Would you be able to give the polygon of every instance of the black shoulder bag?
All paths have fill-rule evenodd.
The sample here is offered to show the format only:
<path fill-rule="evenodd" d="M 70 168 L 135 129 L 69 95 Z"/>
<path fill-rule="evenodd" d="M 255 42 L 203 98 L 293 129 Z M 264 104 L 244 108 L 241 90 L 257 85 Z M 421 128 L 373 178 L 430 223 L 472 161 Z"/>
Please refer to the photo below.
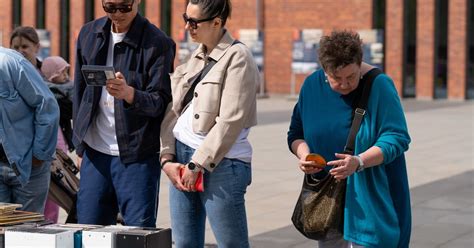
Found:
<path fill-rule="evenodd" d="M 328 173 L 323 179 L 318 180 L 309 175 L 305 174 L 303 185 L 292 216 L 292 221 L 297 230 L 309 239 L 320 240 L 339 234 L 343 234 L 344 216 L 344 210 L 346 186 L 346 180 L 337 180 Z M 344 150 L 345 154 L 354 155 L 355 138 L 366 111 L 366 108 L 373 81 L 381 72 L 377 67 L 366 73 L 360 83 L 362 90 L 356 93 L 353 103 L 353 120 Z"/>

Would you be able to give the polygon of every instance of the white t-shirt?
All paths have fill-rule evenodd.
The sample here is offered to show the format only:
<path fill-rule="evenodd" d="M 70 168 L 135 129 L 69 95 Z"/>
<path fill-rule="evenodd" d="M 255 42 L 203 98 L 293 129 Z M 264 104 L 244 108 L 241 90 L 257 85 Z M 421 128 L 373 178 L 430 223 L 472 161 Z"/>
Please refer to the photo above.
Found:
<path fill-rule="evenodd" d="M 179 117 L 175 126 L 173 130 L 174 137 L 181 142 L 194 149 L 197 149 L 202 143 L 206 137 L 206 134 L 195 133 L 192 128 L 193 116 L 193 108 L 192 103 L 187 108 L 183 114 Z M 252 148 L 247 138 L 250 132 L 250 128 L 246 128 L 242 130 L 237 139 L 229 151 L 224 157 L 231 159 L 238 159 L 242 161 L 250 163 L 252 156 Z"/>
<path fill-rule="evenodd" d="M 119 151 L 115 127 L 114 102 L 114 97 L 109 94 L 104 85 L 99 103 L 99 109 L 98 113 L 88 129 L 84 141 L 93 149 L 108 155 L 119 156 Z M 108 48 L 107 59 L 106 66 L 113 66 L 113 60 L 114 46 L 125 38 L 126 33 L 117 33 L 111 32 L 111 37 Z"/>

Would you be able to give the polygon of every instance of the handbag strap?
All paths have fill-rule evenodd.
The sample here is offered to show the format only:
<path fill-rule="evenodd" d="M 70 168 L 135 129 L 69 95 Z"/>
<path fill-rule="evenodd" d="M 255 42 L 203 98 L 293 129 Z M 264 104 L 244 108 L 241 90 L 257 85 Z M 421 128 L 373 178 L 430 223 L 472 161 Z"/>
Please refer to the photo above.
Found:
<path fill-rule="evenodd" d="M 195 89 L 197 85 L 208 73 L 217 62 L 213 59 L 209 57 L 209 61 L 205 66 L 194 78 L 192 85 L 188 91 L 187 92 L 183 100 L 181 109 L 184 110 L 191 100 L 192 100 Z M 232 46 L 236 44 L 243 43 L 238 40 L 234 40 L 234 42 L 230 45 Z"/>
<path fill-rule="evenodd" d="M 191 100 L 193 96 L 194 91 L 196 86 L 206 75 L 216 63 L 216 61 L 211 58 L 210 59 L 210 60 L 206 66 L 196 75 L 191 87 L 190 88 L 187 92 L 183 100 L 181 109 L 185 109 L 185 108 Z"/>
<path fill-rule="evenodd" d="M 363 119 L 365 115 L 368 101 L 373 82 L 378 75 L 383 72 L 377 68 L 373 68 L 363 76 L 363 79 L 359 82 L 362 87 L 362 94 L 357 94 L 354 99 L 353 106 L 353 119 L 349 134 L 344 149 L 344 153 L 352 155 L 354 154 L 355 143 L 355 139 Z"/>

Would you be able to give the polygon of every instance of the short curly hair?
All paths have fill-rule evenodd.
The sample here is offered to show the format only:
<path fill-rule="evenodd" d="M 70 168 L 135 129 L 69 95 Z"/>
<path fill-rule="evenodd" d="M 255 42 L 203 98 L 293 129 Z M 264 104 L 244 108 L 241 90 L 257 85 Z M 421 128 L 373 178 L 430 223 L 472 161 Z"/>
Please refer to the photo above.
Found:
<path fill-rule="evenodd" d="M 337 31 L 332 31 L 330 35 L 323 36 L 320 41 L 319 54 L 319 61 L 322 67 L 326 72 L 333 73 L 342 68 L 350 64 L 355 63 L 358 65 L 360 65 L 362 61 L 363 52 L 362 47 L 362 41 L 358 33 L 352 31 L 344 30 L 340 31 L 336 30 Z"/>

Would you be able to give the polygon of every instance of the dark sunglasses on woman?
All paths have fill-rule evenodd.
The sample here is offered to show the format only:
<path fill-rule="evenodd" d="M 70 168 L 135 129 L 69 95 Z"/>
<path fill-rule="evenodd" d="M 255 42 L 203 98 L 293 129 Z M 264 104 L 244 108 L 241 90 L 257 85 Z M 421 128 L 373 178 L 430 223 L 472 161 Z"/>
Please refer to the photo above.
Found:
<path fill-rule="evenodd" d="M 131 12 L 133 8 L 134 0 L 132 0 L 132 2 L 128 4 L 122 3 L 117 4 L 109 2 L 106 3 L 102 5 L 105 12 L 110 13 L 116 13 L 118 9 L 121 13 L 126 13 Z"/>
<path fill-rule="evenodd" d="M 198 23 L 200 23 L 210 21 L 214 19 L 220 15 L 218 15 L 208 18 L 203 19 L 199 19 L 189 18 L 186 13 L 183 13 L 183 19 L 186 25 L 188 22 L 189 24 L 192 29 L 197 29 L 198 27 Z"/>

